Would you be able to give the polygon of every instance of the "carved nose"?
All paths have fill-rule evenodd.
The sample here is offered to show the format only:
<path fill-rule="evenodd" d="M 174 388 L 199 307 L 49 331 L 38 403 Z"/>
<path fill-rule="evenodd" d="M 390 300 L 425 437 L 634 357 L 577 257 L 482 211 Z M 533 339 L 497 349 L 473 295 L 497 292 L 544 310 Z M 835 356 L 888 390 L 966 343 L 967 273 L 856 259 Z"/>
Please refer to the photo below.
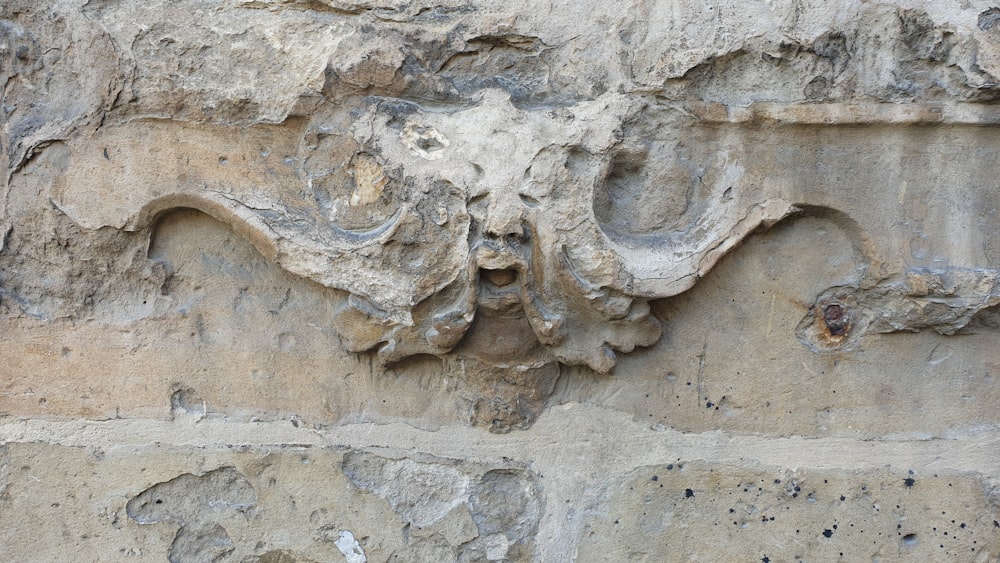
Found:
<path fill-rule="evenodd" d="M 523 206 L 516 202 L 497 200 L 490 206 L 484 228 L 484 234 L 492 238 L 508 240 L 524 241 L 527 236 L 524 223 L 525 218 Z"/>

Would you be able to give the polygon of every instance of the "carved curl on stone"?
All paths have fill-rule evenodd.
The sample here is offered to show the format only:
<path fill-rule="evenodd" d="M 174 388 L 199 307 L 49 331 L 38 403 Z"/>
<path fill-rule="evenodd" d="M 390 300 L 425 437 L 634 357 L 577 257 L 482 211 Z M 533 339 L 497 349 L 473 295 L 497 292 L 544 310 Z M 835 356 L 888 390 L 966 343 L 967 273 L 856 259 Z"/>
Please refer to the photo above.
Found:
<path fill-rule="evenodd" d="M 661 171 L 670 167 L 674 154 L 661 154 L 642 135 L 647 103 L 642 97 L 612 94 L 566 106 L 519 109 L 502 91 L 485 90 L 465 108 L 426 108 L 401 99 L 368 97 L 347 110 L 317 111 L 310 120 L 294 119 L 281 126 L 260 126 L 239 130 L 156 121 L 107 128 L 69 142 L 74 159 L 54 191 L 56 204 L 82 226 L 142 229 L 172 207 L 194 207 L 228 223 L 286 270 L 349 293 L 335 320 L 351 351 L 375 351 L 383 364 L 420 354 L 458 354 L 498 367 L 526 369 L 557 362 L 609 372 L 617 354 L 655 343 L 662 333 L 659 321 L 650 314 L 648 299 L 672 296 L 689 288 L 730 249 L 760 225 L 772 223 L 796 210 L 787 202 L 763 197 L 762 189 L 742 180 L 743 168 L 720 155 L 714 172 L 697 177 L 703 193 L 678 197 L 677 179 Z M 649 193 L 664 198 L 656 208 L 670 216 L 659 228 L 636 230 L 620 217 L 626 201 Z M 93 200 L 93 190 L 75 189 L 92 178 L 108 179 L 101 201 Z M 142 151 L 145 145 L 161 147 L 155 155 Z"/>

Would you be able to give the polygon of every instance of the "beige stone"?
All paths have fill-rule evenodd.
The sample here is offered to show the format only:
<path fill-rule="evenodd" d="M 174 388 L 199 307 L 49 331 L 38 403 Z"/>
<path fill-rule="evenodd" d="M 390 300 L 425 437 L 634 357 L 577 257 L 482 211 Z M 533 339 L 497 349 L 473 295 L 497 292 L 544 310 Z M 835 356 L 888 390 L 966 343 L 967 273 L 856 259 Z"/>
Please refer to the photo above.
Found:
<path fill-rule="evenodd" d="M 995 561 L 1000 555 L 997 497 L 999 269 L 1000 9 L 982 1 L 548 2 L 282 0 L 105 2 L 0 2 L 0 446 L 0 553 L 9 561 L 491 561 L 696 560 Z"/>
<path fill-rule="evenodd" d="M 995 516 L 997 499 L 991 485 L 974 476 L 881 471 L 849 472 L 765 471 L 721 465 L 679 462 L 639 469 L 608 488 L 608 499 L 587 523 L 577 561 L 670 561 L 748 559 L 764 561 L 825 560 L 851 560 L 910 561 L 915 560 L 994 561 L 1000 550 Z"/>

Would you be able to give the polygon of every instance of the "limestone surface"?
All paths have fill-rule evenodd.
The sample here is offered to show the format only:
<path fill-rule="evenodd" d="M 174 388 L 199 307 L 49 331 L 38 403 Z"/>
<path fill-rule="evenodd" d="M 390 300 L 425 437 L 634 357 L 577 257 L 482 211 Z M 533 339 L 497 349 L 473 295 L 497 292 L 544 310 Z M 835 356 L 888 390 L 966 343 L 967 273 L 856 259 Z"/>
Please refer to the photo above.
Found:
<path fill-rule="evenodd" d="M 996 561 L 1000 556 L 1000 347 L 1000 7 L 981 0 L 509 2 L 470 0 L 3 0 L 0 11 L 0 559 L 14 561 L 564 561 Z"/>

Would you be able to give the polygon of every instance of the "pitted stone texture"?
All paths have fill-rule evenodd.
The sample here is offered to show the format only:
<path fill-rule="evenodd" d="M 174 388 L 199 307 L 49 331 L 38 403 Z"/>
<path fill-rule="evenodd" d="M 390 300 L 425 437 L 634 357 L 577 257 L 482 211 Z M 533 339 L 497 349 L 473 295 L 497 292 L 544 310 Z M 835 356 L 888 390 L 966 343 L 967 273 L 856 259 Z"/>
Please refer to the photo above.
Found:
<path fill-rule="evenodd" d="M 6 169 L 0 180 L 0 193 L 6 193 L 8 171 L 19 168 L 32 157 L 36 148 L 55 138 L 63 138 L 110 109 L 125 87 L 125 77 L 120 73 L 114 42 L 99 26 L 95 26 L 79 6 L 57 3 L 38 4 L 30 1 L 14 0 L 0 6 L 0 103 L 4 117 L 0 138 L 0 161 Z M 6 214 L 0 209 L 0 221 Z"/>
<path fill-rule="evenodd" d="M 344 472 L 355 485 L 388 500 L 393 509 L 406 521 L 418 527 L 425 527 L 442 519 L 454 508 L 461 504 L 468 493 L 468 478 L 458 469 L 439 464 L 415 462 L 411 460 L 391 460 L 366 454 L 352 454 L 347 455 L 343 464 Z"/>
<path fill-rule="evenodd" d="M 874 471 L 806 471 L 753 469 L 700 462 L 679 462 L 638 469 L 608 485 L 606 502 L 591 512 L 579 548 L 579 561 L 678 561 L 701 560 L 804 561 L 808 560 L 883 561 L 943 560 L 987 562 L 1000 557 L 1000 526 L 997 521 L 1000 500 L 990 477 L 974 474 L 916 474 L 903 469 Z"/>
<path fill-rule="evenodd" d="M 0 543 L 11 560 L 57 560 L 66 558 L 65 543 L 72 537 L 73 559 L 157 561 L 335 561 L 344 557 L 322 533 L 324 526 L 352 530 L 361 537 L 372 535 L 365 548 L 377 558 L 387 542 L 390 547 L 401 540 L 401 524 L 386 527 L 394 518 L 386 505 L 376 498 L 372 504 L 358 497 L 337 467 L 339 454 L 321 450 L 305 451 L 301 448 L 277 448 L 273 451 L 204 451 L 166 446 L 130 447 L 105 451 L 10 443 L 5 449 L 3 481 L 9 494 L 2 517 L 5 532 Z M 29 531 L 35 542 L 19 541 Z M 299 494 L 308 485 L 309 495 Z"/>
<path fill-rule="evenodd" d="M 153 524 L 165 522 L 178 523 L 180 527 L 168 553 L 168 559 L 173 563 L 180 563 L 188 561 L 219 561 L 232 552 L 234 548 L 227 530 L 217 522 L 228 509 L 244 513 L 256 504 L 256 497 L 250 483 L 232 467 L 224 467 L 209 472 L 201 476 L 186 474 L 169 481 L 155 485 L 129 501 L 126 505 L 126 512 L 130 518 L 141 524 Z"/>

